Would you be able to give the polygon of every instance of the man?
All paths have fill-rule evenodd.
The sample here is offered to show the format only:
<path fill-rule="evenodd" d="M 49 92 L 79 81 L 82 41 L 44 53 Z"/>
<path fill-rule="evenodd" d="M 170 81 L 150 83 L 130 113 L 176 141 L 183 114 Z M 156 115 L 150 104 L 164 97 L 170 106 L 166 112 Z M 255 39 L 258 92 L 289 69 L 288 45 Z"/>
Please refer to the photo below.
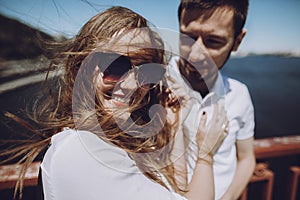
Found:
<path fill-rule="evenodd" d="M 194 103 L 191 110 L 183 125 L 183 132 L 191 137 L 196 135 L 199 118 L 204 113 L 211 114 L 212 110 L 211 101 L 216 101 L 220 104 L 224 104 L 229 124 L 228 134 L 220 147 L 214 156 L 214 171 L 215 199 L 238 199 L 249 180 L 252 175 L 255 165 L 255 158 L 253 149 L 254 123 L 254 116 L 253 107 L 247 87 L 243 84 L 230 78 L 222 76 L 219 71 L 224 65 L 230 56 L 231 52 L 237 50 L 246 33 L 244 26 L 247 14 L 248 6 L 248 0 L 181 0 L 178 10 L 178 14 L 181 34 L 180 39 L 180 57 L 174 57 L 169 64 L 168 75 L 182 85 L 188 93 Z M 189 163 L 192 160 L 189 153 Z M 189 177 L 191 172 L 191 167 L 189 171 Z"/>

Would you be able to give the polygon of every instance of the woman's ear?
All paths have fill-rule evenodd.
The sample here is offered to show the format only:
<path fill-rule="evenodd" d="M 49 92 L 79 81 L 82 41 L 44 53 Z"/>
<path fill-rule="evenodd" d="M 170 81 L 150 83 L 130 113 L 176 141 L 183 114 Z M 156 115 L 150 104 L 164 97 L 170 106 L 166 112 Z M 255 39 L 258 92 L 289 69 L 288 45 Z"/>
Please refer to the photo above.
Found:
<path fill-rule="evenodd" d="M 239 46 L 240 46 L 241 43 L 247 32 L 247 31 L 248 30 L 244 29 L 242 31 L 237 37 L 234 44 L 232 51 L 237 51 Z"/>

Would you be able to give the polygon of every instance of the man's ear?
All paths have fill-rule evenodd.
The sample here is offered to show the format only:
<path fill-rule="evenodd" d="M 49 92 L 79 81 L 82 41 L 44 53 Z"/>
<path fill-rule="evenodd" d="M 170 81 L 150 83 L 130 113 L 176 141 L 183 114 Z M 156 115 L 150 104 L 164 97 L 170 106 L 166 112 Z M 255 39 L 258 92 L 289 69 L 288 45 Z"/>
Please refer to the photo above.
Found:
<path fill-rule="evenodd" d="M 248 30 L 244 29 L 242 31 L 237 37 L 234 44 L 232 51 L 237 51 L 239 46 L 240 46 L 241 43 L 247 32 L 247 31 Z"/>

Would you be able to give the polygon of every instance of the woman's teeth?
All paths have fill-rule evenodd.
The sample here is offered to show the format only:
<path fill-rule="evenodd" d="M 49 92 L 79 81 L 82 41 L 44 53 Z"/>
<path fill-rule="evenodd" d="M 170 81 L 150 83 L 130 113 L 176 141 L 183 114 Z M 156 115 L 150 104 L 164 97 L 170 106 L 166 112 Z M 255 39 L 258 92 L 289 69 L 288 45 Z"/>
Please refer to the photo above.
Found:
<path fill-rule="evenodd" d="M 129 103 L 129 99 L 124 98 L 115 96 L 113 96 L 113 99 L 119 102 L 128 104 Z"/>

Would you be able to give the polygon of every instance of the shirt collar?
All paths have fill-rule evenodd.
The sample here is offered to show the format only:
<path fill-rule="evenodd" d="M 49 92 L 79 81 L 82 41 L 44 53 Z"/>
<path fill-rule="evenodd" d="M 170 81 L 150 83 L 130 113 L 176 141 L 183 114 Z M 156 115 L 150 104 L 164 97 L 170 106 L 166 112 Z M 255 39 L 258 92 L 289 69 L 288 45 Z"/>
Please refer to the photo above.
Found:
<path fill-rule="evenodd" d="M 221 73 L 219 72 L 218 71 L 218 76 L 216 80 L 216 81 L 211 89 L 210 88 L 209 94 L 207 94 L 203 99 L 199 92 L 194 90 L 191 87 L 190 89 L 190 93 L 191 97 L 195 98 L 203 104 L 208 103 L 207 101 L 211 102 L 215 102 L 219 100 L 220 99 L 224 98 L 227 90 L 226 87 L 227 83 L 226 85 L 224 81 L 223 82 L 223 77 Z"/>
<path fill-rule="evenodd" d="M 167 68 L 167 73 L 181 83 L 186 85 L 188 89 L 188 94 L 190 94 L 190 96 L 203 104 L 203 103 L 214 102 L 219 100 L 220 99 L 224 98 L 228 90 L 228 85 L 224 79 L 220 71 L 218 71 L 218 75 L 216 81 L 213 86 L 210 90 L 209 94 L 204 97 L 203 99 L 199 92 L 194 90 L 190 87 L 188 83 L 185 82 L 178 68 L 179 56 L 176 56 L 171 59 L 169 64 Z"/>

